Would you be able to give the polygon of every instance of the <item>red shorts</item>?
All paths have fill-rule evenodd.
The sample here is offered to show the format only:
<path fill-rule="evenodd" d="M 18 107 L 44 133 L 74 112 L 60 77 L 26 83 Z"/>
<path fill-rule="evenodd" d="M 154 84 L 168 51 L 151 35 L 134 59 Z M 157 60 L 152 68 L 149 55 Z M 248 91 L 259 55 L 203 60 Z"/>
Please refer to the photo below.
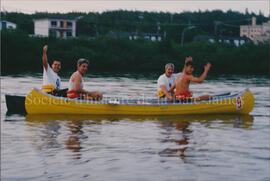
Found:
<path fill-rule="evenodd" d="M 67 92 L 67 97 L 70 98 L 78 98 L 82 97 L 82 95 L 78 93 L 74 90 L 70 90 L 68 91 Z"/>
<path fill-rule="evenodd" d="M 177 93 L 175 94 L 176 100 L 184 100 L 192 97 L 192 92 L 190 91 L 181 91 L 183 92 Z"/>

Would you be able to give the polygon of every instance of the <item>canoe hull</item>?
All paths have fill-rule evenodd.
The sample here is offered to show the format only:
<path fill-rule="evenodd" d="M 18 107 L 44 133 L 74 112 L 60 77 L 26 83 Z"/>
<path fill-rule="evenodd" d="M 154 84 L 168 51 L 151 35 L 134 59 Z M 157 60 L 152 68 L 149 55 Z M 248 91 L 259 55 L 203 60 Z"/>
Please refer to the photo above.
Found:
<path fill-rule="evenodd" d="M 215 100 L 195 103 L 191 103 L 183 104 L 179 103 L 163 104 L 147 104 L 143 103 L 135 104 L 112 104 L 101 102 L 88 101 L 67 99 L 68 98 L 60 98 L 46 94 L 36 89 L 33 89 L 26 98 L 25 103 L 26 110 L 28 114 L 75 114 L 98 115 L 176 115 L 199 114 L 217 114 L 221 113 L 228 114 L 248 114 L 253 109 L 254 103 L 254 98 L 250 90 L 246 90 L 234 96 L 230 96 L 227 98 L 223 98 Z"/>

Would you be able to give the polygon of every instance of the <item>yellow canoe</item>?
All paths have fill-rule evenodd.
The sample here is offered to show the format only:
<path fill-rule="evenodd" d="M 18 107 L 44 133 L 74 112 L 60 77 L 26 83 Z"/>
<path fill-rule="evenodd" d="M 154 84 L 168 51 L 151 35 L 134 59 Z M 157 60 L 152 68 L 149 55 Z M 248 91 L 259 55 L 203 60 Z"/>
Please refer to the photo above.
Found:
<path fill-rule="evenodd" d="M 235 94 L 214 96 L 212 100 L 207 101 L 184 103 L 174 103 L 156 100 L 134 100 L 130 99 L 120 100 L 112 100 L 92 101 L 79 100 L 53 96 L 45 93 L 40 90 L 34 88 L 27 96 L 25 102 L 25 106 L 27 114 L 73 114 L 96 115 L 177 115 L 200 114 L 247 114 L 251 112 L 254 106 L 254 99 L 253 95 L 249 89 L 240 92 Z"/>

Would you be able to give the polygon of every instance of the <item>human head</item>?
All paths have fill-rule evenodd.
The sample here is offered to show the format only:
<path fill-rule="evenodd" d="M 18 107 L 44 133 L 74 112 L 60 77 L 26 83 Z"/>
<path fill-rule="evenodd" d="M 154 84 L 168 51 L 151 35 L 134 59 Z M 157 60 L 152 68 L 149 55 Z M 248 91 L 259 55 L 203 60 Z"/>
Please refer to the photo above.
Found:
<path fill-rule="evenodd" d="M 172 63 L 167 63 L 165 66 L 165 75 L 168 77 L 170 77 L 174 71 L 174 64 Z"/>
<path fill-rule="evenodd" d="M 89 61 L 87 59 L 81 58 L 77 61 L 77 69 L 83 76 L 85 74 L 88 68 Z"/>
<path fill-rule="evenodd" d="M 194 70 L 194 66 L 192 61 L 188 61 L 185 65 L 185 68 L 184 69 L 186 74 L 191 75 L 192 74 Z"/>
<path fill-rule="evenodd" d="M 53 60 L 53 62 L 51 66 L 53 71 L 56 73 L 58 73 L 60 71 L 61 67 L 61 62 L 58 60 Z"/>

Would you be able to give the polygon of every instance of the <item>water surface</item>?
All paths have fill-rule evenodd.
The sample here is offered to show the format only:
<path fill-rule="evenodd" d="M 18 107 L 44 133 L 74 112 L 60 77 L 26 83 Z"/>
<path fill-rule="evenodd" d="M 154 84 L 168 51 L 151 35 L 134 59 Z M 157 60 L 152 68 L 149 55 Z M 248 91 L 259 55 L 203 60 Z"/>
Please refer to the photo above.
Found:
<path fill-rule="evenodd" d="M 4 94 L 13 94 L 26 95 L 34 87 L 39 88 L 42 81 L 41 74 L 27 74 L 22 75 L 1 77 L 1 180 L 31 181 L 52 180 L 105 180 L 145 180 L 170 181 L 225 180 L 250 181 L 259 180 L 263 181 L 270 180 L 270 114 L 269 110 L 270 104 L 269 86 L 270 82 L 268 78 L 261 76 L 228 76 L 210 77 L 202 84 L 192 84 L 191 88 L 195 95 L 223 93 L 228 91 L 235 92 L 249 87 L 255 96 L 255 106 L 250 115 L 242 116 L 231 115 L 147 116 L 85 116 L 63 115 L 5 115 L 6 110 Z M 156 82 L 158 75 L 148 74 L 108 74 L 104 75 L 98 74 L 88 74 L 84 81 L 86 89 L 103 92 L 106 97 L 123 97 L 127 98 L 131 96 L 155 98 Z M 62 86 L 67 87 L 68 77 L 64 75 Z"/>

